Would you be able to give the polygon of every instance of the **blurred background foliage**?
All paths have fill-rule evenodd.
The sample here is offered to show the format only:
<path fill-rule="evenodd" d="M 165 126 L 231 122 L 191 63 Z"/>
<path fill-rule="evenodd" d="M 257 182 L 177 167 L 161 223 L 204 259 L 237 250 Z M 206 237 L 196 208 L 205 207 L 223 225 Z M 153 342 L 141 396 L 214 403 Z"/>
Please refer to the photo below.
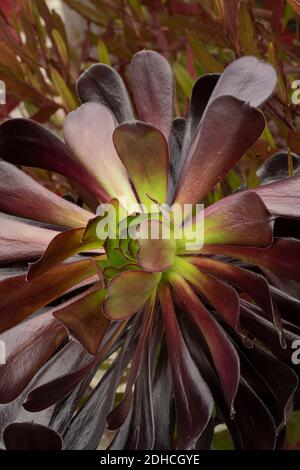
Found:
<path fill-rule="evenodd" d="M 267 125 L 263 135 L 226 179 L 211 192 L 208 202 L 216 201 L 243 185 L 254 187 L 260 183 L 255 171 L 273 153 L 282 149 L 300 154 L 300 106 L 291 103 L 292 81 L 300 79 L 300 0 L 63 0 L 0 0 L 0 79 L 5 82 L 7 90 L 7 104 L 0 107 L 0 120 L 18 116 L 29 117 L 48 126 L 60 135 L 65 114 L 78 106 L 75 85 L 77 77 L 93 63 L 100 62 L 113 66 L 127 82 L 126 71 L 133 54 L 143 48 L 154 49 L 161 53 L 171 62 L 176 80 L 177 94 L 174 111 L 177 116 L 186 114 L 192 87 L 195 79 L 205 73 L 220 72 L 235 58 L 250 54 L 266 60 L 275 67 L 278 77 L 277 92 L 264 108 Z M 79 200 L 77 189 L 62 177 L 48 172 L 34 169 L 25 169 L 35 178 L 50 189 L 66 197 Z M 286 448 L 300 449 L 300 416 L 298 411 L 291 416 L 288 426 Z M 233 448 L 225 425 L 220 425 L 215 431 L 214 449 Z"/>

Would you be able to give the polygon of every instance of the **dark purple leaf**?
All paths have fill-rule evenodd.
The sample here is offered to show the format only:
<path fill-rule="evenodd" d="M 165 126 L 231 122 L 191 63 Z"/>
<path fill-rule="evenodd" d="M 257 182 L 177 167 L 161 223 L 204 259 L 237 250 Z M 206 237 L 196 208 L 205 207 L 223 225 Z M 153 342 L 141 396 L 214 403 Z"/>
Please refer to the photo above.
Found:
<path fill-rule="evenodd" d="M 197 79 L 193 87 L 192 92 L 189 112 L 188 114 L 182 150 L 182 165 L 184 162 L 187 154 L 191 144 L 195 138 L 197 130 L 210 98 L 217 83 L 220 77 L 220 74 L 206 74 Z"/>
<path fill-rule="evenodd" d="M 96 449 L 98 445 L 106 426 L 106 416 L 111 410 L 113 406 L 116 391 L 125 369 L 132 357 L 134 351 L 137 329 L 135 325 L 132 332 L 127 335 L 120 353 L 94 390 L 92 394 L 84 405 L 75 415 L 71 421 L 64 435 L 64 441 L 68 449 Z M 86 429 L 83 434 L 82 429 Z"/>
<path fill-rule="evenodd" d="M 165 450 L 172 449 L 173 445 L 172 440 L 172 429 L 174 424 L 174 417 L 172 412 L 173 402 L 173 389 L 172 378 L 165 338 L 164 337 L 161 347 L 156 367 L 155 375 L 153 381 L 153 410 L 155 433 L 155 438 L 154 449 L 159 450 Z"/>
<path fill-rule="evenodd" d="M 289 171 L 288 152 L 284 151 L 279 151 L 281 152 L 277 152 L 268 158 L 262 165 L 257 172 L 257 176 L 258 176 L 262 185 L 271 183 L 276 181 L 285 179 L 289 177 Z M 300 174 L 300 157 L 292 152 L 291 156 L 294 173 L 294 177 Z"/>
<path fill-rule="evenodd" d="M 80 367 L 68 373 L 63 374 L 55 379 L 48 382 L 32 390 L 28 396 L 27 400 L 24 404 L 25 409 L 33 412 L 42 410 L 54 404 L 65 397 L 73 391 L 76 387 L 96 366 L 103 359 L 104 359 L 107 353 L 115 343 L 116 339 L 118 339 L 125 325 L 118 325 L 105 345 L 100 350 L 97 355 Z"/>
<path fill-rule="evenodd" d="M 5 428 L 3 438 L 7 450 L 30 450 L 34 451 L 45 450 L 62 450 L 62 440 L 58 433 L 48 427 L 38 424 L 26 422 L 21 423 L 12 423 Z"/>
<path fill-rule="evenodd" d="M 152 396 L 152 387 L 151 383 L 152 379 L 151 374 L 150 351 L 149 344 L 145 346 L 146 350 L 144 354 L 143 361 L 140 372 L 136 380 L 134 393 L 130 432 L 124 448 L 131 450 L 149 450 L 153 449 L 155 435 L 153 411 Z"/>
<path fill-rule="evenodd" d="M 91 101 L 100 103 L 108 107 L 113 113 L 119 123 L 126 121 L 132 120 L 134 116 L 132 110 L 129 97 L 123 81 L 120 75 L 113 69 L 105 64 L 94 64 L 80 76 L 77 82 L 77 93 L 82 103 Z"/>
<path fill-rule="evenodd" d="M 246 103 L 253 107 L 261 106 L 273 93 L 277 83 L 277 76 L 273 67 L 268 63 L 251 56 L 246 56 L 236 60 L 227 66 L 225 70 L 221 75 L 215 88 L 210 98 L 209 104 L 221 96 L 232 96 Z"/>
<path fill-rule="evenodd" d="M 169 181 L 168 194 L 168 202 L 172 201 L 173 194 L 179 177 L 183 162 L 182 161 L 182 148 L 185 131 L 186 124 L 186 120 L 183 118 L 175 118 L 172 123 L 171 133 L 169 139 L 169 147 L 170 169 Z"/>

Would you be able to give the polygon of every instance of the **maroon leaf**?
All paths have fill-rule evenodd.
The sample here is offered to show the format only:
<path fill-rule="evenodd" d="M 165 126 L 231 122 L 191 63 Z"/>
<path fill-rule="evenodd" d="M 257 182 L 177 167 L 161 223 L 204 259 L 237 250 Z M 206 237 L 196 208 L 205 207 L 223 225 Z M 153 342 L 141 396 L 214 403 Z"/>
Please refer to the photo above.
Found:
<path fill-rule="evenodd" d="M 283 341 L 282 332 L 282 324 L 280 315 L 276 306 L 277 305 L 273 303 L 270 291 L 268 281 L 261 275 L 245 269 L 226 263 L 206 257 L 192 257 L 188 260 L 205 271 L 217 277 L 227 281 L 240 289 L 251 297 L 265 312 L 269 319 L 273 321 Z"/>
<path fill-rule="evenodd" d="M 89 102 L 82 105 L 76 110 L 71 112 L 64 121 L 63 129 L 65 140 L 67 144 L 73 152 L 73 159 L 86 169 L 87 172 L 95 177 L 100 185 L 111 198 L 127 197 L 129 206 L 137 202 L 128 179 L 127 171 L 119 158 L 114 147 L 112 137 L 116 124 L 113 116 L 110 110 L 99 103 Z"/>
<path fill-rule="evenodd" d="M 109 282 L 107 290 L 107 296 L 103 304 L 103 309 L 106 315 L 113 320 L 122 320 L 131 316 L 144 306 L 159 282 L 161 277 L 161 273 L 153 273 L 145 271 L 137 270 L 122 272 L 117 275 Z"/>
<path fill-rule="evenodd" d="M 290 367 L 268 353 L 255 344 L 254 347 L 246 350 L 243 346 L 240 346 L 248 361 L 242 360 L 241 366 L 243 375 L 247 380 L 248 384 L 252 387 L 264 402 L 271 413 L 279 429 L 285 426 L 287 418 L 293 407 L 293 398 L 298 386 L 298 379 L 296 374 Z"/>
<path fill-rule="evenodd" d="M 168 194 L 167 202 L 169 203 L 172 199 L 173 195 L 183 164 L 184 160 L 182 154 L 182 149 L 185 131 L 186 124 L 186 120 L 183 118 L 175 118 L 172 123 L 172 127 L 171 132 L 169 139 L 169 150 L 170 168 L 170 172 Z"/>
<path fill-rule="evenodd" d="M 107 417 L 108 430 L 117 430 L 124 424 L 130 410 L 133 397 L 133 386 L 135 385 L 137 378 L 141 371 L 141 369 L 145 355 L 145 351 L 147 351 L 155 313 L 156 303 L 156 298 L 154 294 L 140 314 L 142 319 L 142 323 L 136 348 L 126 385 L 126 388 L 121 400 L 118 404 Z"/>
<path fill-rule="evenodd" d="M 235 401 L 236 413 L 234 420 L 227 419 L 226 423 L 231 433 L 237 449 L 250 450 L 270 450 L 274 449 L 277 437 L 275 424 L 271 414 L 263 402 L 242 377 L 240 385 Z"/>
<path fill-rule="evenodd" d="M 273 244 L 269 247 L 265 248 L 261 248 L 227 245 L 204 245 L 201 251 L 202 254 L 221 254 L 230 256 L 256 264 L 273 272 L 282 277 L 283 276 L 300 282 L 300 273 L 299 269 L 300 257 L 300 241 L 295 239 L 282 238 L 274 239 Z"/>
<path fill-rule="evenodd" d="M 67 335 L 66 329 L 56 320 L 52 316 L 50 312 L 33 318 L 19 326 L 16 327 L 0 337 L 7 346 L 7 353 L 6 364 L 0 365 L 0 403 L 7 403 L 16 399 L 25 388 L 36 373 L 50 358 L 66 337 Z"/>
<path fill-rule="evenodd" d="M 227 197 L 212 205 L 206 208 L 204 212 L 204 220 L 205 227 L 204 238 L 204 242 L 208 244 L 232 244 L 260 246 L 264 247 L 270 245 L 272 241 L 273 230 L 271 217 L 265 205 L 261 199 L 255 192 L 249 191 L 237 193 L 234 198 Z"/>
<path fill-rule="evenodd" d="M 234 412 L 234 400 L 239 382 L 240 376 L 239 358 L 234 348 L 225 333 L 207 310 L 187 283 L 183 279 L 178 276 L 172 276 L 171 281 L 175 288 L 175 298 L 191 317 L 193 322 L 205 339 L 210 352 L 222 386 L 226 400 L 232 415 Z M 226 372 L 230 370 L 230 375 Z"/>
<path fill-rule="evenodd" d="M 166 286 L 161 286 L 159 293 L 162 312 L 164 323 L 173 379 L 173 383 L 175 398 L 177 426 L 177 438 L 176 447 L 180 449 L 189 449 L 193 448 L 207 425 L 211 416 L 212 410 L 212 396 L 206 384 L 200 374 L 192 359 L 181 335 L 176 316 L 170 289 Z"/>
<path fill-rule="evenodd" d="M 144 50 L 135 54 L 130 65 L 130 70 L 131 88 L 139 119 L 150 124 L 160 130 L 168 140 L 171 128 L 174 102 L 174 89 L 173 76 L 171 67 L 166 59 L 155 51 Z"/>
<path fill-rule="evenodd" d="M 290 295 L 286 292 L 279 289 L 273 286 L 270 286 L 271 293 L 273 298 L 278 306 L 278 307 L 283 318 L 292 323 L 299 325 L 300 323 L 300 300 Z"/>
<path fill-rule="evenodd" d="M 168 353 L 165 339 L 164 337 L 161 347 L 160 353 L 157 362 L 155 374 L 153 382 L 153 409 L 155 433 L 155 438 L 154 449 L 161 450 L 167 450 L 172 448 L 172 430 L 173 418 L 172 414 L 173 396 L 173 388 L 171 371 L 168 357 Z M 157 354 L 156 350 L 153 354 Z"/>
<path fill-rule="evenodd" d="M 13 119 L 5 122 L 0 126 L 0 157 L 4 160 L 19 165 L 41 168 L 62 174 L 67 177 L 86 187 L 98 197 L 100 201 L 108 201 L 109 199 L 107 195 L 96 180 L 93 175 L 87 173 L 85 169 L 75 161 L 70 151 L 64 143 L 52 133 L 44 127 L 31 120 L 25 119 Z"/>
<path fill-rule="evenodd" d="M 261 198 L 270 212 L 274 214 L 286 217 L 299 218 L 300 216 L 300 176 L 294 176 L 281 181 L 276 182 L 264 185 L 259 187 L 254 190 Z"/>
<path fill-rule="evenodd" d="M 228 324 L 234 329 L 240 333 L 239 310 L 239 298 L 235 289 L 213 277 L 198 269 L 195 266 L 199 267 L 197 263 L 197 258 L 191 257 L 189 258 L 180 258 L 179 270 L 178 271 L 186 280 L 192 284 L 204 299 L 208 301 L 226 322 Z"/>
<path fill-rule="evenodd" d="M 40 185 L 24 172 L 5 161 L 0 161 L 0 210 L 16 216 L 56 225 L 71 227 L 77 227 L 86 224 L 93 214 L 58 196 Z"/>
<path fill-rule="evenodd" d="M 26 281 L 26 275 L 13 276 L 0 281 L 0 331 L 4 331 L 12 327 L 33 313 L 57 298 L 72 287 L 95 274 L 95 269 L 90 260 L 85 260 L 59 266 L 51 269 L 45 274 L 31 281 Z"/>
<path fill-rule="evenodd" d="M 146 220 L 139 225 L 139 233 L 147 235 L 147 237 L 142 236 L 137 241 L 138 250 L 137 255 L 137 263 L 147 271 L 156 272 L 162 272 L 168 270 L 174 263 L 176 251 L 176 241 L 173 239 L 164 238 L 163 233 L 163 223 L 157 220 L 149 221 Z M 151 234 L 156 232 L 157 238 L 153 239 L 148 234 Z"/>
<path fill-rule="evenodd" d="M 197 136 L 189 150 L 177 187 L 174 199 L 178 203 L 196 203 L 200 200 L 224 177 L 243 155 L 257 140 L 263 131 L 265 124 L 264 116 L 256 109 L 230 96 L 221 96 L 209 105 L 200 125 Z"/>
<path fill-rule="evenodd" d="M 90 354 L 96 355 L 110 323 L 110 321 L 104 315 L 102 309 L 102 302 L 106 292 L 96 285 L 87 291 L 74 298 L 64 306 L 55 310 L 52 314 L 65 325 L 74 337 L 80 341 Z"/>
<path fill-rule="evenodd" d="M 287 346 L 284 350 L 278 340 L 278 334 L 274 326 L 271 322 L 264 318 L 263 313 L 261 310 L 248 302 L 242 301 L 241 304 L 241 321 L 245 327 L 254 339 L 257 338 L 258 341 L 264 345 L 264 347 L 270 350 L 274 356 L 285 362 L 290 361 L 293 351 L 291 346 L 294 340 L 299 339 L 298 335 L 284 328 L 284 336 Z"/>
<path fill-rule="evenodd" d="M 40 257 L 50 242 L 58 232 L 37 226 L 32 224 L 26 223 L 12 216 L 6 214 L 0 213 L 0 263 L 11 263 L 19 261 L 28 261 L 28 260 Z"/>
<path fill-rule="evenodd" d="M 149 125 L 141 122 L 135 121 L 136 122 L 122 124 L 115 129 L 113 136 L 114 145 L 120 158 L 127 170 L 129 177 L 134 185 L 138 196 L 141 203 L 145 204 L 147 207 L 154 203 L 149 198 L 149 196 L 163 204 L 166 202 L 168 184 L 169 158 L 168 145 L 166 140 L 160 131 Z"/>
<path fill-rule="evenodd" d="M 237 449 L 270 449 L 274 448 L 276 437 L 276 429 L 274 421 L 269 411 L 260 398 L 252 391 L 242 377 L 237 391 L 235 401 L 236 414 L 232 417 L 230 410 L 224 398 L 224 394 L 211 361 L 209 354 L 204 353 L 205 348 L 200 347 L 205 339 L 199 337 L 198 331 L 193 328 L 191 324 L 188 332 L 186 323 L 182 328 L 190 348 L 192 356 L 211 390 L 215 401 L 217 411 L 217 415 L 224 419 L 235 445 Z M 182 320 L 186 320 L 183 315 Z M 268 433 L 266 436 L 266 429 Z"/>
<path fill-rule="evenodd" d="M 51 427 L 54 427 L 60 434 L 61 428 L 56 425 L 57 421 L 53 424 L 53 414 L 57 416 L 57 407 L 53 406 L 36 414 L 33 416 L 23 408 L 23 403 L 26 397 L 31 390 L 39 385 L 52 379 L 60 374 L 65 373 L 79 366 L 89 356 L 85 349 L 78 342 L 71 339 L 52 356 L 33 378 L 21 394 L 13 401 L 0 406 L 0 433 L 9 423 L 17 421 L 29 421 L 32 419 L 40 424 L 47 425 L 51 423 Z M 17 346 L 15 340 L 15 333 L 16 327 L 2 335 L 9 349 Z M 60 413 L 60 415 L 65 421 L 66 426 L 70 418 L 67 414 Z M 17 326 L 21 332 L 23 328 L 23 324 Z"/>
<path fill-rule="evenodd" d="M 45 273 L 50 269 L 69 258 L 78 253 L 80 253 L 93 250 L 101 247 L 101 241 L 89 242 L 85 243 L 81 242 L 83 234 L 85 233 L 85 227 L 81 228 L 77 228 L 68 230 L 61 233 L 54 237 L 41 257 L 38 261 L 29 264 L 27 280 L 30 281 Z"/>

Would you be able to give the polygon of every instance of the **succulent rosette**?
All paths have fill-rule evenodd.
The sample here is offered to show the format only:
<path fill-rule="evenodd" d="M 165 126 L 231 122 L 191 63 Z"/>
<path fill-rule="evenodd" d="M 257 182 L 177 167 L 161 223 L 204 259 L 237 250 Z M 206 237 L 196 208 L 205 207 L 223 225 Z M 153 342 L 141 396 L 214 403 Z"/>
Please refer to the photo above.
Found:
<path fill-rule="evenodd" d="M 165 204 L 197 206 L 261 136 L 265 126 L 264 116 L 258 109 L 272 94 L 276 86 L 276 74 L 270 65 L 249 56 L 232 62 L 221 75 L 201 76 L 194 85 L 188 117 L 173 119 L 174 86 L 171 66 L 155 51 L 142 51 L 134 56 L 129 69 L 131 101 L 121 77 L 111 68 L 102 64 L 94 65 L 79 78 L 77 88 L 82 105 L 66 117 L 64 124 L 64 142 L 44 127 L 30 120 L 12 119 L 0 125 L 0 259 L 2 267 L 0 285 L 0 332 L 7 349 L 7 361 L 0 368 L 0 418 L 5 448 L 96 449 L 103 435 L 111 436 L 109 449 L 208 449 L 211 445 L 215 424 L 225 423 L 237 449 L 271 449 L 283 446 L 286 418 L 296 402 L 299 369 L 291 362 L 293 341 L 300 338 L 300 302 L 297 298 L 300 278 L 300 242 L 295 233 L 300 215 L 300 177 L 296 176 L 235 193 L 204 208 L 204 245 L 192 250 L 185 239 L 168 238 L 100 237 L 97 230 L 110 205 L 116 209 L 118 227 L 125 220 L 137 228 L 162 228 L 169 216 Z M 50 192 L 21 170 L 19 166 L 38 167 L 62 174 L 75 183 L 86 200 L 81 207 Z M 143 215 L 135 208 L 144 205 Z M 86 394 L 91 381 L 94 389 Z M 193 214 L 189 222 L 192 227 L 195 222 Z M 94 209 L 101 205 L 102 213 Z"/>

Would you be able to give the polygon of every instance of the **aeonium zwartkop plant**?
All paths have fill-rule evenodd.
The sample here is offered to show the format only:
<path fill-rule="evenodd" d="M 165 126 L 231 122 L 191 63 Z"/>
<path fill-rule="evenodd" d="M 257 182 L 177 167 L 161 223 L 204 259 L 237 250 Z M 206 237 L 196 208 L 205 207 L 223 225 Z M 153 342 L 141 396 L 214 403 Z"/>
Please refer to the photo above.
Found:
<path fill-rule="evenodd" d="M 283 446 L 286 417 L 295 404 L 299 370 L 291 363 L 292 344 L 300 335 L 300 302 L 296 297 L 300 279 L 300 243 L 292 230 L 300 215 L 300 188 L 298 175 L 253 189 L 241 191 L 205 208 L 203 246 L 195 247 L 174 236 L 177 227 L 167 207 L 191 205 L 195 208 L 259 138 L 265 126 L 263 114 L 257 108 L 267 100 L 276 86 L 276 76 L 271 66 L 252 57 L 244 57 L 230 64 L 223 74 L 202 76 L 194 85 L 188 117 L 172 120 L 174 94 L 171 68 L 163 57 L 152 51 L 143 51 L 134 56 L 129 70 L 134 109 L 122 80 L 114 70 L 102 64 L 93 66 L 79 78 L 77 89 L 82 105 L 67 117 L 64 124 L 64 143 L 45 128 L 29 120 L 13 119 L 0 126 L 0 182 L 1 236 L 0 327 L 7 350 L 7 362 L 1 366 L 0 391 L 3 443 L 8 449 L 36 448 L 96 449 L 106 429 L 111 431 L 110 449 L 210 449 L 215 424 L 225 421 L 237 449 L 271 449 Z M 86 206 L 93 197 L 102 208 L 98 215 L 61 198 L 42 187 L 14 165 L 39 167 L 60 173 L 80 184 L 87 197 Z M 125 219 L 141 234 L 141 228 L 161 228 L 171 219 L 171 236 L 154 238 L 108 236 L 100 238 L 98 229 L 110 206 L 116 209 L 118 227 Z M 82 400 L 92 379 L 96 385 L 86 400 Z M 195 213 L 192 209 L 189 220 L 190 227 L 195 225 Z M 100 364 L 106 364 L 104 373 L 99 379 Z M 139 204 L 143 204 L 143 222 L 139 211 Z"/>

